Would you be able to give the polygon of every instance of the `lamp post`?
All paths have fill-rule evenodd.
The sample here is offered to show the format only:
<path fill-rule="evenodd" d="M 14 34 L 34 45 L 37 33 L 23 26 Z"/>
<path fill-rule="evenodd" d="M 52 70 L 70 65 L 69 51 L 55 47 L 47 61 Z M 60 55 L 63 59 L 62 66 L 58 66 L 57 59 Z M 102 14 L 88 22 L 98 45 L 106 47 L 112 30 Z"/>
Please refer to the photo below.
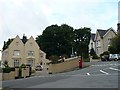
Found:
<path fill-rule="evenodd" d="M 73 57 L 74 56 L 73 47 L 72 48 L 72 52 L 71 57 Z"/>

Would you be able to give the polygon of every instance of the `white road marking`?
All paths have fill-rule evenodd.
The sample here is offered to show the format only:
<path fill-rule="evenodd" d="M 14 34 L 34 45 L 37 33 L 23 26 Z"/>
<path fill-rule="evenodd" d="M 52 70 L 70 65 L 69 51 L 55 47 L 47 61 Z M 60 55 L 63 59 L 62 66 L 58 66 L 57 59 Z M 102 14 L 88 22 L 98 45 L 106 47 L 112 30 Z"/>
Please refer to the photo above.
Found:
<path fill-rule="evenodd" d="M 87 73 L 87 75 L 90 75 L 90 73 Z"/>
<path fill-rule="evenodd" d="M 107 75 L 110 74 L 102 70 L 100 70 L 100 72 L 105 74 Z"/>
<path fill-rule="evenodd" d="M 120 71 L 119 69 L 114 68 L 110 67 L 109 69 L 113 70 Z"/>
<path fill-rule="evenodd" d="M 120 64 L 101 64 L 97 65 L 90 65 L 93 66 L 111 66 L 115 65 L 116 66 L 120 65 Z"/>

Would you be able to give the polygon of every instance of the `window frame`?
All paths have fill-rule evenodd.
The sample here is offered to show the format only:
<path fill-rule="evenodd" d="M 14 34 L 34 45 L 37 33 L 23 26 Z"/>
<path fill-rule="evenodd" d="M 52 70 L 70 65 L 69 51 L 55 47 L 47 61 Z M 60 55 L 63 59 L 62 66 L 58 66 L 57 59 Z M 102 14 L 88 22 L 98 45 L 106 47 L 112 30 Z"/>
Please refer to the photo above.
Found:
<path fill-rule="evenodd" d="M 20 60 L 16 59 L 14 59 L 14 67 L 19 67 L 20 65 Z"/>
<path fill-rule="evenodd" d="M 28 56 L 34 56 L 34 51 L 28 51 Z"/>
<path fill-rule="evenodd" d="M 14 50 L 13 55 L 16 56 L 20 56 L 20 50 Z"/>

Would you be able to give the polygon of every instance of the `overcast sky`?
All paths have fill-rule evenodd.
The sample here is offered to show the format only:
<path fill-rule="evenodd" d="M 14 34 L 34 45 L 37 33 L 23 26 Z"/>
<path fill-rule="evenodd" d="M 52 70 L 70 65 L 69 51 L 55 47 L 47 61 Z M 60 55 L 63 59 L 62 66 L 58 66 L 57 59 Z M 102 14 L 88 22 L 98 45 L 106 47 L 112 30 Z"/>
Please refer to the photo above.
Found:
<path fill-rule="evenodd" d="M 38 35 L 42 34 L 42 31 L 48 26 L 53 25 L 51 24 L 56 24 L 60 25 L 64 23 L 69 25 L 76 29 L 82 27 L 90 27 L 92 30 L 92 32 L 96 32 L 96 29 L 107 29 L 111 27 L 116 30 L 117 29 L 118 17 L 118 1 L 120 0 L 0 0 L 0 49 L 1 51 L 4 41 L 5 41 L 9 38 L 13 38 L 17 36 L 15 35 L 19 35 L 22 39 L 23 34 L 24 34 L 29 37 L 32 36 L 35 38 Z"/>

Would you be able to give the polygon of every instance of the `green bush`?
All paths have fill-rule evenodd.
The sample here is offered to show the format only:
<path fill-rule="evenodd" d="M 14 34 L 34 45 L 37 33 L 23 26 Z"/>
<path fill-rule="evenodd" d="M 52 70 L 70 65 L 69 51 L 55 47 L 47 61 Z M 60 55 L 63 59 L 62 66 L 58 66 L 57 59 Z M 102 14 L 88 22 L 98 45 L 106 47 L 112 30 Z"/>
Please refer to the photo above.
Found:
<path fill-rule="evenodd" d="M 58 63 L 59 57 L 57 55 L 53 55 L 48 58 L 53 62 L 51 63 Z"/>
<path fill-rule="evenodd" d="M 65 59 L 69 58 L 68 57 L 68 56 L 69 55 L 65 54 L 61 56 L 66 58 Z"/>
<path fill-rule="evenodd" d="M 10 70 L 11 71 L 15 71 L 15 67 L 11 67 Z"/>
<path fill-rule="evenodd" d="M 90 58 L 86 58 L 88 59 L 82 59 L 83 62 L 90 62 Z"/>
<path fill-rule="evenodd" d="M 99 58 L 93 48 L 90 50 L 90 54 L 92 57 L 92 59 L 98 59 Z"/>
<path fill-rule="evenodd" d="M 31 73 L 35 73 L 37 71 L 33 70 L 32 69 Z"/>
<path fill-rule="evenodd" d="M 11 69 L 10 67 L 5 67 L 7 68 L 3 68 L 3 73 L 10 73 Z"/>
<path fill-rule="evenodd" d="M 23 64 L 19 67 L 21 68 L 25 68 L 26 66 L 27 65 Z"/>
<path fill-rule="evenodd" d="M 109 53 L 110 52 L 106 51 L 102 53 L 105 55 L 109 55 Z"/>
<path fill-rule="evenodd" d="M 99 58 L 95 53 L 92 57 L 92 59 L 99 59 Z"/>
<path fill-rule="evenodd" d="M 83 53 L 82 57 L 85 59 L 88 59 L 89 58 L 89 54 L 87 53 Z"/>
<path fill-rule="evenodd" d="M 106 51 L 102 53 L 101 52 L 100 57 L 101 57 L 105 55 L 109 55 L 110 54 L 109 51 Z"/>
<path fill-rule="evenodd" d="M 8 62 L 9 61 L 4 61 L 3 64 L 5 68 L 8 67 L 9 67 Z"/>

